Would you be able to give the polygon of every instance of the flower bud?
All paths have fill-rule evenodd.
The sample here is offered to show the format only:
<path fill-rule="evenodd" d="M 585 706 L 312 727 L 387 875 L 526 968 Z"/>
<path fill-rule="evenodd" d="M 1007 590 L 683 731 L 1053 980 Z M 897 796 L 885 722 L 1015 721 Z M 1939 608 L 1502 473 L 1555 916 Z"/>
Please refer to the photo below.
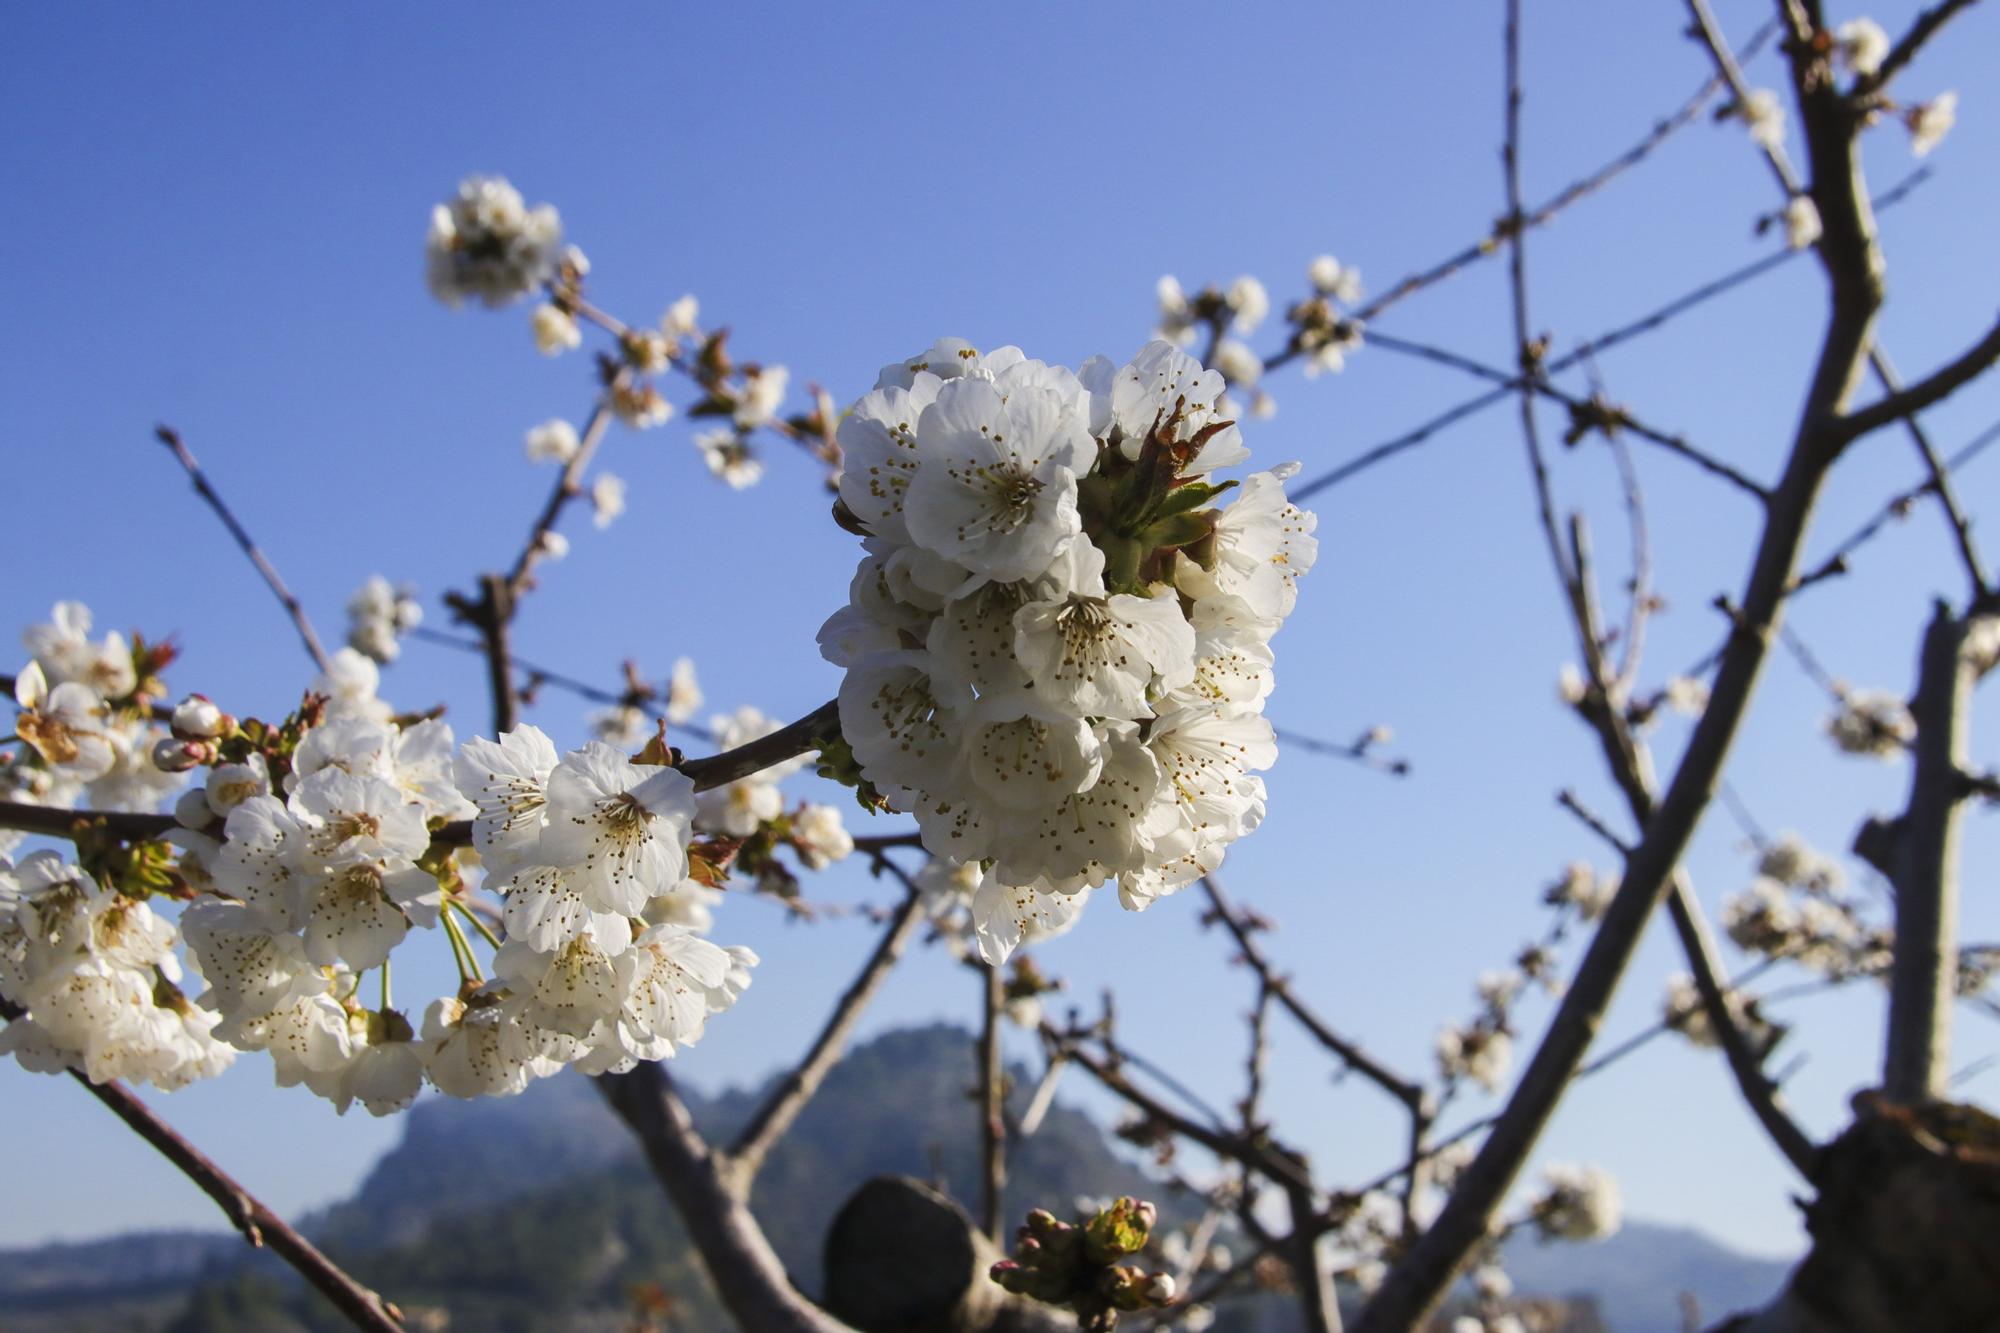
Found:
<path fill-rule="evenodd" d="M 1152 1274 L 1146 1281 L 1142 1289 L 1146 1300 L 1158 1305 L 1166 1305 L 1172 1302 L 1176 1294 L 1177 1288 L 1174 1278 L 1168 1273 L 1161 1272 Z"/>
<path fill-rule="evenodd" d="M 222 735 L 233 728 L 233 721 L 212 701 L 201 694 L 190 694 L 176 706 L 172 714 L 171 727 L 174 736 L 186 740 L 210 740 Z"/>
<path fill-rule="evenodd" d="M 159 740 L 152 752 L 152 760 L 155 767 L 164 772 L 184 772 L 207 763 L 213 756 L 212 748 L 203 740 L 183 740 L 170 737 Z"/>
<path fill-rule="evenodd" d="M 214 820 L 214 813 L 210 806 L 205 787 L 194 787 L 183 792 L 177 800 L 173 812 L 175 820 L 184 827 L 196 831 L 206 829 Z"/>

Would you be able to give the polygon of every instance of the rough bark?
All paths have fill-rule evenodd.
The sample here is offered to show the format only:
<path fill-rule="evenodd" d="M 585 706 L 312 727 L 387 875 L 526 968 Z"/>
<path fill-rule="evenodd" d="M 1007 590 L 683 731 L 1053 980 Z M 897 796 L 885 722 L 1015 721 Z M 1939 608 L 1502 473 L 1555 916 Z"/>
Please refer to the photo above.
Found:
<path fill-rule="evenodd" d="M 1940 1103 L 1914 1108 L 1897 1108 L 1874 1094 L 1862 1094 L 1857 1121 L 1824 1154 L 1818 1197 L 1804 1209 L 1814 1246 L 1777 1300 L 1763 1310 L 1724 1321 L 1713 1333 L 1906 1333 L 1910 1330 L 1974 1330 L 2000 1327 L 2000 1121 L 1974 1107 Z"/>

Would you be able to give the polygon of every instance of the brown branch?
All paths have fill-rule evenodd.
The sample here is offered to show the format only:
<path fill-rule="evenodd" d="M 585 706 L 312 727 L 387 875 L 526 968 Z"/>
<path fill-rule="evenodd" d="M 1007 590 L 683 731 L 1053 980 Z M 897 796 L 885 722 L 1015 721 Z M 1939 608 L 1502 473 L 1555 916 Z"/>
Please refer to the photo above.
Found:
<path fill-rule="evenodd" d="M 732 1188 L 729 1173 L 697 1129 L 661 1063 L 646 1061 L 625 1074 L 607 1075 L 598 1080 L 599 1089 L 642 1144 L 652 1170 L 676 1206 L 721 1300 L 740 1328 L 761 1333 L 850 1333 L 846 1326 L 819 1309 L 794 1286 L 744 1198 Z"/>
<path fill-rule="evenodd" d="M 685 760 L 676 767 L 693 780 L 697 791 L 720 787 L 802 754 L 817 750 L 840 735 L 837 701 L 830 701 L 806 716 L 770 734 L 714 756 Z"/>
<path fill-rule="evenodd" d="M 1246 961 L 1276 1000 L 1324 1047 L 1345 1064 L 1410 1108 L 1423 1106 L 1427 1095 L 1421 1085 L 1396 1073 L 1370 1055 L 1357 1042 L 1338 1033 L 1298 997 L 1257 946 L 1251 928 L 1213 875 L 1204 876 L 1201 883 L 1217 918 L 1228 929 Z"/>
<path fill-rule="evenodd" d="M 1090 1054 L 1076 1034 L 1066 1033 L 1044 1021 L 1039 1031 L 1052 1050 L 1083 1068 L 1104 1086 L 1151 1120 L 1224 1160 L 1237 1162 L 1283 1188 L 1315 1189 L 1309 1173 L 1303 1168 L 1297 1156 L 1278 1149 L 1265 1137 L 1254 1138 L 1208 1127 L 1181 1115 L 1130 1081 L 1109 1062 Z"/>
<path fill-rule="evenodd" d="M 1849 556 L 1873 539 L 1894 520 L 1906 514 L 1913 504 L 1936 489 L 1936 478 L 1931 478 L 1891 498 L 1872 516 L 1833 548 L 1826 558 L 1796 580 L 1792 590 L 1794 594 L 1808 587 L 1847 572 Z M 2000 422 L 1981 432 L 1942 463 L 1947 474 L 1962 468 L 2000 440 Z"/>
<path fill-rule="evenodd" d="M 567 505 L 583 493 L 582 479 L 612 419 L 611 398 L 618 376 L 613 376 L 594 406 L 579 440 L 578 449 L 564 465 L 522 548 L 505 578 L 509 606 L 529 587 L 534 567 L 547 555 L 547 541 Z"/>
<path fill-rule="evenodd" d="M 1918 14 L 1908 32 L 1894 44 L 1874 74 L 1857 81 L 1853 96 L 1859 100 L 1880 92 L 1901 70 L 1909 64 L 1939 30 L 1950 20 L 1970 7 L 1977 0 L 1943 0 Z"/>
<path fill-rule="evenodd" d="M 1001 1244 L 1004 1224 L 1003 1199 L 1006 1177 L 1005 1074 L 998 1037 L 1005 1010 L 1005 981 L 999 969 L 990 963 L 979 963 L 982 982 L 982 1024 L 977 1044 L 979 1084 L 981 1163 L 980 1226 L 988 1237 Z"/>
<path fill-rule="evenodd" d="M 1925 378 L 1866 407 L 1847 413 L 1841 419 L 1836 433 L 1843 442 L 1852 440 L 1881 427 L 1909 417 L 1942 400 L 2000 361 L 2000 322 L 1996 322 L 1983 338 L 1951 361 Z"/>
<path fill-rule="evenodd" d="M 159 1117 L 152 1109 L 120 1082 L 92 1083 L 81 1071 L 70 1070 L 75 1080 L 215 1201 L 252 1248 L 269 1248 L 315 1287 L 357 1328 L 386 1333 L 400 1333 L 400 1311 L 373 1291 L 360 1284 Z M 23 1018 L 24 1010 L 0 997 L 0 1016 L 11 1022 Z"/>
<path fill-rule="evenodd" d="M 197 493 L 218 517 L 241 550 L 247 556 L 288 615 L 309 655 L 322 673 L 330 670 L 329 659 L 302 605 L 248 532 L 216 491 L 175 429 L 163 424 L 155 427 L 155 435 L 174 455 L 189 477 Z"/>
<path fill-rule="evenodd" d="M 816 1093 L 844 1050 L 863 1009 L 875 996 L 924 920 L 922 895 L 913 886 L 863 967 L 835 1005 L 809 1051 L 762 1103 L 727 1151 L 727 1172 L 733 1177 L 731 1186 L 746 1194 L 769 1152 Z"/>
<path fill-rule="evenodd" d="M 1970 521 L 1961 508 L 1951 485 L 1950 473 L 1916 414 L 1912 413 L 1903 419 L 1906 429 L 1928 471 L 1930 490 L 1938 496 L 1940 507 L 1953 533 L 1960 557 L 1971 584 L 1971 595 L 1975 600 L 1987 591 L 1988 585 L 1972 535 Z M 1904 387 L 1884 350 L 1878 344 L 1871 350 L 1870 364 L 1885 392 L 1893 395 L 1902 392 Z"/>

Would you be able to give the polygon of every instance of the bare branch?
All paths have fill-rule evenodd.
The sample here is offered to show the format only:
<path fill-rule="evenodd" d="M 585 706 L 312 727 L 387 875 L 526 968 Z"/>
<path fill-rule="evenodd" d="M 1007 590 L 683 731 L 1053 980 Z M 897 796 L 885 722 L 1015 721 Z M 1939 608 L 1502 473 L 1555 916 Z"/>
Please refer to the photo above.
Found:
<path fill-rule="evenodd" d="M 783 1079 L 747 1123 L 727 1152 L 727 1169 L 745 1194 L 767 1155 L 817 1091 L 829 1071 L 840 1058 L 864 1008 L 877 993 L 924 919 L 922 895 L 912 886 L 866 963 L 836 1004 L 807 1054 Z"/>
<path fill-rule="evenodd" d="M 598 1088 L 640 1141 L 653 1171 L 674 1203 L 722 1301 L 741 1328 L 766 1333 L 849 1333 L 848 1327 L 829 1316 L 793 1287 L 782 1263 L 759 1226 L 745 1199 L 731 1188 L 725 1168 L 699 1132 L 662 1064 L 644 1061 L 628 1073 L 600 1077 Z"/>
<path fill-rule="evenodd" d="M 1427 1095 L 1420 1084 L 1396 1073 L 1370 1055 L 1357 1042 L 1334 1031 L 1318 1014 L 1298 999 L 1286 979 L 1278 974 L 1253 939 L 1252 928 L 1212 874 L 1201 881 L 1215 914 L 1232 935 L 1245 960 L 1279 1003 L 1323 1046 L 1344 1063 L 1410 1108 L 1423 1106 Z"/>
<path fill-rule="evenodd" d="M 1719 75 L 1709 79 L 1678 109 L 1655 123 L 1648 133 L 1631 147 L 1596 170 L 1574 182 L 1522 217 L 1519 226 L 1534 228 L 1546 224 L 1566 208 L 1599 189 L 1625 171 L 1640 164 L 1674 132 L 1695 120 L 1725 83 Z M 1478 261 L 1497 253 L 1510 228 L 1505 219 L 1470 245 L 1426 269 L 1406 277 L 1354 313 L 1353 319 L 1364 323 L 1409 296 L 1448 277 Z M 1762 45 L 1776 29 L 1776 23 L 1768 23 L 1752 40 L 1746 50 Z"/>
<path fill-rule="evenodd" d="M 1252 1138 L 1208 1127 L 1179 1114 L 1130 1081 L 1110 1063 L 1091 1054 L 1075 1035 L 1064 1032 L 1045 1022 L 1041 1026 L 1042 1037 L 1056 1050 L 1097 1078 L 1100 1083 L 1150 1119 L 1225 1160 L 1237 1162 L 1284 1188 L 1315 1189 L 1310 1176 L 1296 1156 L 1276 1149 L 1266 1137 Z"/>
<path fill-rule="evenodd" d="M 1893 392 L 1869 406 L 1848 413 L 1841 417 L 1835 433 L 1842 442 L 1853 440 L 1883 426 L 1902 420 L 1942 400 L 2000 361 L 2000 322 L 1996 322 L 1983 338 L 1952 361 L 1918 382 L 1898 392 Z"/>
<path fill-rule="evenodd" d="M 1371 345 L 1455 368 L 1512 390 L 1524 388 L 1570 409 L 1573 414 L 1594 412 L 1604 417 L 1606 434 L 1624 431 L 1658 445 L 1762 501 L 1768 495 L 1765 487 L 1723 461 L 1712 456 L 1680 437 L 1647 425 L 1621 407 L 1614 408 L 1573 395 L 1542 378 L 1524 379 L 1448 350 L 1409 340 L 1376 333 L 1368 338 Z"/>
<path fill-rule="evenodd" d="M 329 659 L 302 605 L 241 523 L 215 490 L 176 430 L 165 425 L 155 427 L 156 437 L 172 452 L 189 477 L 196 491 L 218 517 L 244 554 L 248 557 L 290 618 L 310 657 L 321 672 L 330 670 Z"/>
<path fill-rule="evenodd" d="M 1873 74 L 1857 81 L 1854 94 L 1858 100 L 1879 92 L 1914 58 L 1946 23 L 1970 7 L 1977 0 L 1942 0 L 1918 15 L 1908 32 L 1896 42 Z"/>
<path fill-rule="evenodd" d="M 1941 458 L 1915 412 L 1903 418 L 1907 431 L 1929 473 L 1931 490 L 1938 496 L 1940 506 L 1951 528 L 1971 585 L 1971 596 L 1976 599 L 1987 590 L 1988 584 L 1972 537 L 1970 521 L 1961 508 L 1953 491 L 1948 467 Z M 1871 351 L 1870 364 L 1886 393 L 1895 394 L 1903 391 L 1903 386 L 1887 355 L 1878 343 Z"/>
<path fill-rule="evenodd" d="M 1005 1009 L 1005 981 L 999 969 L 990 963 L 979 963 L 982 983 L 982 1024 L 978 1040 L 979 1102 L 981 1113 L 981 1229 L 998 1244 L 1003 1236 L 1003 1200 L 1006 1175 L 1005 1076 L 998 1037 Z"/>
<path fill-rule="evenodd" d="M 94 1084 L 80 1071 L 71 1070 L 74 1079 L 214 1200 L 252 1248 L 267 1248 L 298 1272 L 356 1327 L 378 1333 L 399 1333 L 401 1316 L 394 1306 L 354 1279 L 154 1113 L 145 1103 L 118 1081 Z M 23 1010 L 0 998 L 0 1016 L 12 1021 L 23 1017 Z"/>
<path fill-rule="evenodd" d="M 548 540 L 566 506 L 583 493 L 582 479 L 590 464 L 612 418 L 611 395 L 617 381 L 615 376 L 595 404 L 579 439 L 578 447 L 564 465 L 522 548 L 504 580 L 509 605 L 527 589 L 535 566 L 548 554 Z"/>

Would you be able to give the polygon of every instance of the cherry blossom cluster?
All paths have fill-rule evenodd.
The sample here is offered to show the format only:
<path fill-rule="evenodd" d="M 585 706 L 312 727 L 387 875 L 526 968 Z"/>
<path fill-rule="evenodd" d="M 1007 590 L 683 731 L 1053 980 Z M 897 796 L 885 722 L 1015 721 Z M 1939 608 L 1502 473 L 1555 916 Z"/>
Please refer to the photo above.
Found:
<path fill-rule="evenodd" d="M 1722 927 L 1738 947 L 1773 960 L 1789 960 L 1834 980 L 1876 974 L 1886 969 L 1894 947 L 1888 931 L 1865 923 L 1855 903 L 1840 894 L 1841 868 L 1788 832 L 1759 851 L 1757 876 L 1748 888 L 1724 901 Z"/>
<path fill-rule="evenodd" d="M 1261 708 L 1272 686 L 1271 638 L 1296 603 L 1296 581 L 1315 560 L 1314 519 L 1284 499 L 1284 469 L 1217 484 L 1211 474 L 1248 458 L 1236 423 L 1218 413 L 1224 378 L 1162 340 L 1122 367 L 1096 357 L 1075 372 L 1028 358 L 1012 346 L 985 353 L 948 338 L 918 357 L 889 366 L 841 424 L 840 519 L 863 535 L 864 554 L 844 606 L 820 630 L 822 654 L 846 671 L 838 696 L 842 736 L 858 777 L 884 807 L 914 814 L 931 855 L 981 869 L 982 952 L 999 962 L 1028 931 L 1074 912 L 1090 890 L 1116 879 L 1122 904 L 1136 911 L 1218 865 L 1227 846 L 1259 824 L 1275 741 Z M 1232 504 L 1210 503 L 1235 488 Z"/>
<path fill-rule="evenodd" d="M 168 1090 L 220 1072 L 232 1062 L 236 1052 L 213 1034 L 219 1016 L 189 1002 L 182 990 L 176 928 L 142 901 L 105 886 L 52 850 L 33 852 L 14 867 L 0 857 L 0 996 L 27 1013 L 0 1030 L 0 1056 L 11 1054 L 29 1071 L 52 1073 L 74 1068 L 99 1083 L 114 1079 L 149 1082 Z"/>
<path fill-rule="evenodd" d="M 400 638 L 421 625 L 422 607 L 411 588 L 392 585 L 381 575 L 373 575 L 350 597 L 346 607 L 349 620 L 348 645 L 378 663 L 393 662 L 400 653 Z"/>
<path fill-rule="evenodd" d="M 771 771 L 698 798 L 685 774 L 596 741 L 563 756 L 532 726 L 456 748 L 450 728 L 435 718 L 398 717 L 379 697 L 376 662 L 344 647 L 292 717 L 277 725 L 235 719 L 199 695 L 170 710 L 171 727 L 152 748 L 119 739 L 126 714 L 147 717 L 157 651 L 88 639 L 89 613 L 68 603 L 26 637 L 36 657 L 20 675 L 20 735 L 33 743 L 9 774 L 46 776 L 44 798 L 99 791 L 118 754 L 132 752 L 152 775 L 140 808 L 155 809 L 187 769 L 204 768 L 206 783 L 180 795 L 164 842 L 79 839 L 76 865 L 49 850 L 0 867 L 0 996 L 26 1015 L 7 1025 L 0 1046 L 33 1070 L 79 1069 L 92 1079 L 131 1078 L 170 1088 L 219 1071 L 240 1051 L 269 1051 L 280 1085 L 303 1084 L 343 1110 L 357 1101 L 378 1115 L 405 1107 L 428 1081 L 453 1096 L 503 1095 L 567 1066 L 598 1073 L 672 1055 L 747 987 L 756 956 L 702 939 L 715 891 L 691 876 L 690 834 L 698 823 L 787 844 L 806 866 L 823 866 L 853 849 L 836 811 L 810 805 L 785 813 Z M 417 929 L 440 930 L 460 967 L 461 989 L 430 1004 L 419 1033 L 389 997 L 390 956 Z M 502 899 L 493 930 L 474 912 L 466 876 L 477 872 Z M 739 743 L 772 728 L 754 710 L 717 722 L 726 743 Z M 475 850 L 434 843 L 437 829 L 470 819 Z M 176 953 L 181 944 L 207 990 L 190 1003 Z M 493 944 L 492 978 L 483 976 L 468 935 L 475 930 Z M 380 971 L 380 1002 L 370 1005 L 363 979 Z M 177 918 L 154 910 L 158 899 L 186 900 Z"/>
<path fill-rule="evenodd" d="M 1615 1178 L 1599 1167 L 1557 1163 L 1544 1168 L 1545 1189 L 1530 1205 L 1529 1217 L 1545 1239 L 1584 1241 L 1608 1237 L 1619 1229 L 1622 1219 L 1621 1197 Z"/>
<path fill-rule="evenodd" d="M 474 175 L 463 181 L 452 199 L 434 207 L 427 245 L 427 282 L 434 297 L 454 307 L 471 297 L 490 307 L 503 307 L 536 289 L 556 272 L 563 230 L 556 208 L 545 203 L 529 209 L 519 191 L 503 179 Z"/>
<path fill-rule="evenodd" d="M 27 748 L 0 755 L 0 798 L 43 806 L 135 812 L 154 811 L 185 780 L 178 774 L 154 763 L 155 749 L 174 746 L 174 738 L 154 720 L 148 702 L 163 689 L 155 676 L 175 655 L 169 645 L 149 645 L 115 631 L 92 639 L 92 613 L 80 602 L 57 603 L 50 621 L 29 627 L 22 639 L 31 661 L 15 676 L 14 691 L 19 712 L 13 730 Z M 23 840 L 18 832 L 0 829 L 0 855 L 10 854 Z"/>

